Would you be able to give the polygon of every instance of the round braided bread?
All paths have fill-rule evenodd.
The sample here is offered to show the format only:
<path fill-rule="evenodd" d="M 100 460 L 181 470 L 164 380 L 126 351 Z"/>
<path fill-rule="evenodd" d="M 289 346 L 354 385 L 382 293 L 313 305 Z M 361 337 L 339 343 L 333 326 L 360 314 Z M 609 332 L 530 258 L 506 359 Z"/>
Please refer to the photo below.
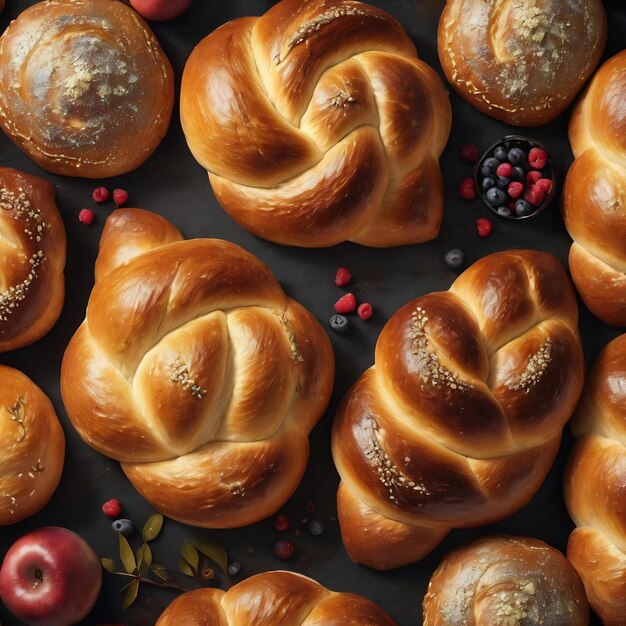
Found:
<path fill-rule="evenodd" d="M 342 480 L 338 494 L 338 511 L 344 542 L 352 559 L 381 570 L 416 561 L 430 552 L 452 528 L 484 525 L 508 516 L 528 502 L 544 480 L 559 447 L 562 428 L 574 409 L 583 385 L 584 364 L 577 327 L 578 311 L 573 291 L 559 260 L 548 254 L 534 251 L 507 251 L 485 257 L 466 270 L 447 292 L 430 293 L 407 304 L 388 321 L 377 342 L 375 365 L 365 372 L 347 393 L 338 410 L 332 438 L 333 455 Z"/>

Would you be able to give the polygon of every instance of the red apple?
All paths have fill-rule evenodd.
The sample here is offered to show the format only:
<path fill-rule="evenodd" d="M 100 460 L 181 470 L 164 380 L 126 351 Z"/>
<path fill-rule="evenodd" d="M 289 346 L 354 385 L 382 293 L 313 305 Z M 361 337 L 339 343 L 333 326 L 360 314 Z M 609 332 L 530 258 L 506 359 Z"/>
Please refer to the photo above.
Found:
<path fill-rule="evenodd" d="M 21 537 L 9 549 L 0 570 L 0 599 L 10 612 L 30 626 L 66 626 L 77 623 L 89 613 L 99 594 L 102 577 L 102 569 L 99 559 L 87 542 L 74 532 L 60 527 L 44 527 Z"/>
<path fill-rule="evenodd" d="M 177 17 L 187 10 L 191 4 L 192 0 L 130 0 L 132 6 L 140 15 L 149 20 L 160 21 L 164 21 L 173 19 Z"/>

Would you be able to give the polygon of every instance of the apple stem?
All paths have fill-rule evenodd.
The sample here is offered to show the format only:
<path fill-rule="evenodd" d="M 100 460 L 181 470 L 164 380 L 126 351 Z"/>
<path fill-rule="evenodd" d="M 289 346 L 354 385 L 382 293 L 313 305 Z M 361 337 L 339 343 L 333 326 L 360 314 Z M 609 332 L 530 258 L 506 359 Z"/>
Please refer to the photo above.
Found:
<path fill-rule="evenodd" d="M 41 570 L 37 569 L 34 571 L 35 580 L 33 584 L 33 588 L 36 589 L 43 581 L 43 574 Z"/>

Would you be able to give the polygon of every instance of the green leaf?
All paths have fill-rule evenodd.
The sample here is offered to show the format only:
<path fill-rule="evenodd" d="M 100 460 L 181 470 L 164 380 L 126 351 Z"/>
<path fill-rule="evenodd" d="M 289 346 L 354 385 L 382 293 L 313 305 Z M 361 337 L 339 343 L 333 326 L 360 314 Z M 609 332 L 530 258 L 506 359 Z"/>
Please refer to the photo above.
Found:
<path fill-rule="evenodd" d="M 156 539 L 161 531 L 163 524 L 163 516 L 160 514 L 153 514 L 147 521 L 142 531 L 142 537 L 145 542 L 154 541 L 152 540 Z"/>
<path fill-rule="evenodd" d="M 181 544 L 180 549 L 180 553 L 182 557 L 191 567 L 197 573 L 200 558 L 198 550 L 190 543 L 185 540 Z"/>
<path fill-rule="evenodd" d="M 126 538 L 121 534 L 119 534 L 119 545 L 120 557 L 125 569 L 127 573 L 134 573 L 137 567 L 135 556 L 131 547 Z"/>
<path fill-rule="evenodd" d="M 101 563 L 104 569 L 109 572 L 114 574 L 119 572 L 118 571 L 118 567 L 116 563 L 112 559 L 106 558 L 101 558 Z"/>
<path fill-rule="evenodd" d="M 199 551 L 218 565 L 225 574 L 227 572 L 228 562 L 228 556 L 226 550 L 220 543 L 195 537 L 189 541 Z"/>
<path fill-rule="evenodd" d="M 191 567 L 188 562 L 181 557 L 180 559 L 179 557 L 179 568 L 182 573 L 189 576 L 194 577 L 196 575 L 194 571 Z"/>
<path fill-rule="evenodd" d="M 134 602 L 137 596 L 139 588 L 139 579 L 134 579 L 127 588 L 123 603 L 123 609 L 128 609 Z"/>
<path fill-rule="evenodd" d="M 152 562 L 152 551 L 147 543 L 143 543 L 137 551 L 137 565 L 140 575 L 144 576 L 148 571 Z"/>
<path fill-rule="evenodd" d="M 160 565 L 154 564 L 150 568 L 155 575 L 161 579 L 165 581 L 171 581 L 174 577 L 170 574 L 166 568 Z"/>

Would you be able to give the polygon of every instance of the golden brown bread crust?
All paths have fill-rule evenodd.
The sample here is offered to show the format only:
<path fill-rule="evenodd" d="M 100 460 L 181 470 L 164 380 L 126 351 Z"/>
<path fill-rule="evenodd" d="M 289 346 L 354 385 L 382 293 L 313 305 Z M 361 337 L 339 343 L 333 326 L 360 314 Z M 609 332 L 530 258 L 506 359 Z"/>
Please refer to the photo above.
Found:
<path fill-rule="evenodd" d="M 242 18 L 225 24 L 199 43 L 186 63 L 181 90 L 181 119 L 189 147 L 198 161 L 208 170 L 215 195 L 229 215 L 257 236 L 284 244 L 311 247 L 329 246 L 348 239 L 368 246 L 383 247 L 421 242 L 434 238 L 439 232 L 443 207 L 443 185 L 438 160 L 447 140 L 451 123 L 450 101 L 440 79 L 430 67 L 416 58 L 415 47 L 399 23 L 382 10 L 351 0 L 282 0 L 260 18 Z"/>
<path fill-rule="evenodd" d="M 582 397 L 572 422 L 574 434 L 581 438 L 574 448 L 565 473 L 565 498 L 568 509 L 577 527 L 570 536 L 567 555 L 582 579 L 591 605 L 606 626 L 625 626 L 626 619 L 626 448 L 626 335 L 621 335 L 606 346 L 597 358 L 590 371 Z"/>
<path fill-rule="evenodd" d="M 577 329 L 578 313 L 574 292 L 559 261 L 549 254 L 524 250 L 497 253 L 481 259 L 460 275 L 448 292 L 431 293 L 408 303 L 389 320 L 377 341 L 375 365 L 365 372 L 344 397 L 333 426 L 332 453 L 342 480 L 338 498 L 338 513 L 345 545 L 352 559 L 381 570 L 408 564 L 430 552 L 451 528 L 478 526 L 502 519 L 525 505 L 542 483 L 558 450 L 562 428 L 574 409 L 583 385 L 584 362 Z M 406 539 L 414 541 L 409 549 L 402 545 Z"/>
<path fill-rule="evenodd" d="M 116 0 L 47 0 L 28 8 L 11 24 L 0 39 L 0 125 L 9 137 L 44 169 L 62 175 L 101 178 L 123 174 L 141 165 L 154 151 L 167 131 L 173 106 L 174 94 L 173 70 L 150 28 L 130 7 Z"/>
<path fill-rule="evenodd" d="M 313 580 L 298 574 L 284 571 L 276 571 L 256 575 L 232 587 L 226 592 L 215 589 L 203 589 L 186 593 L 174 600 L 159 618 L 155 626 L 278 626 L 368 626 L 395 626 L 395 622 L 381 609 L 369 600 L 355 594 L 331 592 Z"/>
<path fill-rule="evenodd" d="M 587 80 L 599 62 L 606 42 L 606 16 L 601 0 L 447 0 L 439 25 L 438 40 L 439 57 L 448 81 L 461 97 L 484 113 L 510 124 L 522 126 L 538 126 L 548 122 L 564 111 Z"/>
<path fill-rule="evenodd" d="M 12 368 L 0 365 L 0 526 L 16 523 L 36 513 L 46 505 L 60 481 L 64 462 L 65 444 L 64 434 L 50 400 L 27 376 Z"/>
<path fill-rule="evenodd" d="M 47 180 L 9 168 L 0 168 L 0 353 L 25 346 L 39 339 L 49 331 L 60 315 L 64 299 L 64 269 L 66 257 L 66 236 L 64 226 L 55 203 L 55 189 Z"/>
<path fill-rule="evenodd" d="M 562 199 L 562 209 L 566 227 L 574 242 L 571 248 L 569 260 L 573 281 L 587 307 L 605 323 L 617 326 L 626 326 L 626 203 L 626 110 L 623 103 L 626 98 L 626 50 L 604 62 L 575 109 L 570 122 L 569 134 L 573 152 L 576 158 L 566 177 Z"/>
<path fill-rule="evenodd" d="M 423 604 L 424 626 L 587 626 L 589 622 L 589 608 L 581 582 L 572 566 L 559 551 L 536 539 L 516 537 L 495 536 L 480 539 L 447 555 L 431 578 Z"/>
<path fill-rule="evenodd" d="M 70 419 L 84 440 L 99 451 L 118 460 L 134 486 L 161 512 L 185 523 L 210 527 L 232 527 L 252 523 L 275 512 L 291 495 L 302 477 L 308 458 L 308 434 L 328 405 L 334 374 L 334 361 L 328 337 L 310 313 L 287 297 L 269 269 L 251 254 L 226 241 L 204 239 L 186 240 L 166 219 L 139 209 L 116 210 L 107 220 L 96 265 L 96 282 L 88 304 L 86 319 L 70 342 L 63 359 L 61 383 L 64 402 Z"/>

